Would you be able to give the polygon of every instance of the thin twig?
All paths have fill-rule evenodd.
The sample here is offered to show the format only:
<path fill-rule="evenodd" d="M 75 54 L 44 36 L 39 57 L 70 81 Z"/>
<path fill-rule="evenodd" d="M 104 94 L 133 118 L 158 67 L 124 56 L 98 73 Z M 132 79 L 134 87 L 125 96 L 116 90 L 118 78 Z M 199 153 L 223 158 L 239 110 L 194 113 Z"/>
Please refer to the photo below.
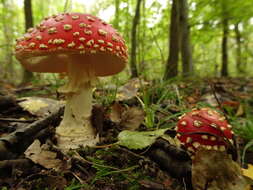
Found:
<path fill-rule="evenodd" d="M 37 120 L 32 119 L 26 120 L 11 118 L 0 118 L 0 121 L 14 122 L 25 123 L 31 123 Z"/>

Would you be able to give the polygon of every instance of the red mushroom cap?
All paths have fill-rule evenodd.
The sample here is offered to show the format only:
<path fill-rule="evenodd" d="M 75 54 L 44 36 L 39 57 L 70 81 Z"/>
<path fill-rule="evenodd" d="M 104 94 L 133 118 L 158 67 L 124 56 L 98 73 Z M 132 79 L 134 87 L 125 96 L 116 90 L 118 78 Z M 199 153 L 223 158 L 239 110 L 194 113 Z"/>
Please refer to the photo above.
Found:
<path fill-rule="evenodd" d="M 192 111 L 180 117 L 177 126 L 177 137 L 181 142 L 185 146 L 189 152 L 194 152 L 201 147 L 210 150 L 216 150 L 225 151 L 227 146 L 227 140 L 232 140 L 233 133 L 231 130 L 231 125 L 229 125 L 224 116 L 222 116 L 217 112 L 209 108 L 202 108 L 200 109 L 192 110 Z"/>
<path fill-rule="evenodd" d="M 92 65 L 96 76 L 103 76 L 115 74 L 124 69 L 128 58 L 127 49 L 125 42 L 118 32 L 108 24 L 96 17 L 88 14 L 74 13 L 65 13 L 45 18 L 41 23 L 34 28 L 29 29 L 27 33 L 22 37 L 17 40 L 15 51 L 17 59 L 29 70 L 35 72 L 57 72 L 55 73 L 67 72 L 67 65 L 70 61 L 74 64 L 75 62 Z"/>

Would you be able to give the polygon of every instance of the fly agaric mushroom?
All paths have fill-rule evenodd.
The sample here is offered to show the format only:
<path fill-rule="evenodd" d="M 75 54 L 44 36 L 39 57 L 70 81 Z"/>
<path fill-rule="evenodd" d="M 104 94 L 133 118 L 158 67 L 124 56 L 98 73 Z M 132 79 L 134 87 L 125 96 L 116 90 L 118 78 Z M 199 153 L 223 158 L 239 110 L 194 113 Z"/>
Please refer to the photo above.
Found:
<path fill-rule="evenodd" d="M 180 117 L 176 129 L 177 133 L 177 137 L 190 153 L 194 154 L 199 148 L 203 148 L 209 150 L 225 151 L 228 146 L 228 142 L 232 142 L 233 133 L 231 130 L 231 125 L 229 125 L 224 116 L 222 116 L 217 112 L 208 108 L 203 108 L 199 109 L 195 109 L 188 113 Z"/>
<path fill-rule="evenodd" d="M 98 140 L 92 127 L 89 118 L 91 114 L 92 104 L 92 90 L 96 81 L 98 76 L 106 76 L 116 74 L 124 69 L 128 58 L 127 49 L 124 40 L 117 31 L 108 24 L 96 17 L 88 14 L 74 13 L 64 13 L 45 18 L 36 28 L 31 28 L 24 36 L 17 40 L 15 51 L 17 59 L 21 62 L 26 69 L 35 72 L 66 73 L 69 80 L 65 86 L 59 89 L 59 91 L 66 94 L 67 100 L 63 119 L 60 125 L 56 130 L 59 146 L 63 149 L 75 148 L 81 145 L 92 145 L 96 144 Z"/>

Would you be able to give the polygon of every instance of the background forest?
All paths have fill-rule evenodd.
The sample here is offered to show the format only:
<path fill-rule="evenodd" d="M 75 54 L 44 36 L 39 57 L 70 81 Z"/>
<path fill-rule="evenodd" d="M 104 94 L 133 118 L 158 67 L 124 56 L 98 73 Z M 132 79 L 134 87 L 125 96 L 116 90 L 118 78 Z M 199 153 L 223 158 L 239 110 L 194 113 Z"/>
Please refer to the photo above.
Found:
<path fill-rule="evenodd" d="M 90 13 L 101 17 L 120 31 L 126 40 L 128 45 L 130 54 L 129 67 L 121 76 L 135 76 L 140 75 L 147 79 L 162 78 L 168 78 L 176 76 L 183 76 L 192 75 L 201 77 L 212 76 L 250 76 L 253 72 L 252 66 L 253 54 L 251 46 L 253 42 L 252 38 L 253 24 L 253 4 L 251 0 L 195 0 L 169 1 L 161 0 L 157 1 L 149 0 L 99 0 L 95 1 L 69 0 L 64 1 L 60 0 L 24 0 L 2 0 L 0 6 L 1 27 L 0 36 L 0 78 L 16 83 L 22 81 L 23 71 L 20 65 L 13 56 L 13 48 L 15 43 L 15 39 L 19 37 L 29 28 L 39 23 L 44 17 L 66 11 Z M 23 81 L 28 80 L 23 78 Z"/>

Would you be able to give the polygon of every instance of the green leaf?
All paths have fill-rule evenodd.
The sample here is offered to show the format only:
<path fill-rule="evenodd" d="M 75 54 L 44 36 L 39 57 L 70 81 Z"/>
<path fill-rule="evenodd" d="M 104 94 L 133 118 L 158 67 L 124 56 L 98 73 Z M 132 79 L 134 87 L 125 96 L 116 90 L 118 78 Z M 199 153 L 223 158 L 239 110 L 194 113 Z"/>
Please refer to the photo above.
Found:
<path fill-rule="evenodd" d="M 130 149 L 141 149 L 146 148 L 146 147 L 151 145 L 158 137 L 162 136 L 167 129 L 158 129 L 160 130 L 150 131 L 139 132 L 137 131 L 130 131 L 126 130 L 121 132 L 118 136 L 119 141 L 118 142 L 119 145 L 124 146 Z"/>
<path fill-rule="evenodd" d="M 242 159 L 243 164 L 244 164 L 244 160 L 245 158 L 246 152 L 249 148 L 253 146 L 253 140 L 252 140 L 248 142 L 245 146 L 243 150 Z"/>

